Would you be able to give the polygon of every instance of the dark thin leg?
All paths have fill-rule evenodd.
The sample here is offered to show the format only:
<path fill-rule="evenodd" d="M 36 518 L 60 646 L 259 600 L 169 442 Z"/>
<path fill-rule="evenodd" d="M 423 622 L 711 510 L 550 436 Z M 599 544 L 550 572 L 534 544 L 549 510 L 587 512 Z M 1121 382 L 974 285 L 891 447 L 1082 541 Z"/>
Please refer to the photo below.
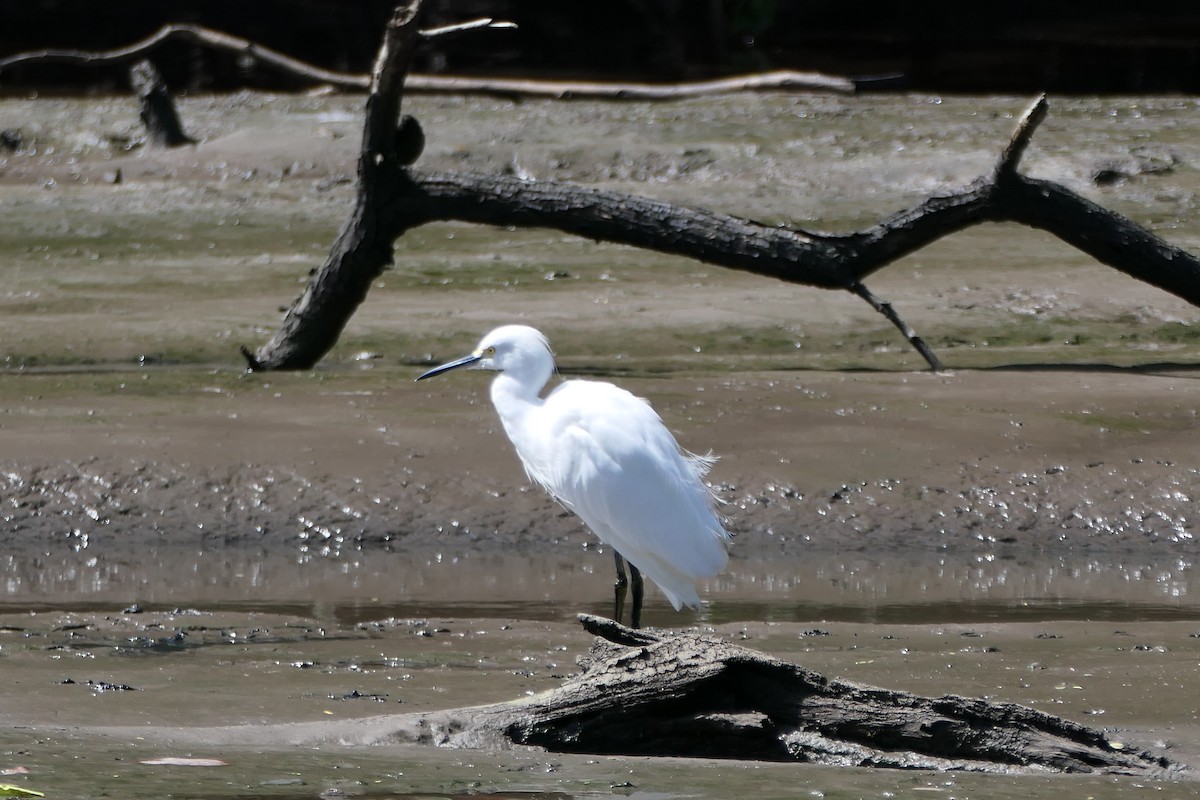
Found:
<path fill-rule="evenodd" d="M 614 550 L 617 579 L 614 585 L 614 621 L 620 625 L 628 588 L 628 580 L 625 569 L 625 562 L 622 556 Z M 633 573 L 637 575 L 636 568 Z M 635 603 L 637 596 L 635 593 Z"/>
<path fill-rule="evenodd" d="M 632 581 L 632 587 L 633 603 L 631 613 L 631 627 L 635 629 L 639 629 L 643 600 L 644 588 L 642 574 L 632 563 L 628 563 Z"/>

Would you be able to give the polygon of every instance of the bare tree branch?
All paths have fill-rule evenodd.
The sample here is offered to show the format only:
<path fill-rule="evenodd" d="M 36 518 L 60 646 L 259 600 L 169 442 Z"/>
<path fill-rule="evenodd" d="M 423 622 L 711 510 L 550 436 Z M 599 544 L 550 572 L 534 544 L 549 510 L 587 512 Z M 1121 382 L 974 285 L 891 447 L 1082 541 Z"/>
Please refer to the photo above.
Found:
<path fill-rule="evenodd" d="M 898 315 L 890 303 L 879 300 L 862 282 L 854 281 L 851 285 L 850 290 L 869 304 L 891 322 L 914 348 L 918 351 L 934 371 L 943 371 L 943 366 L 938 358 L 919 335 L 902 319 Z"/>
<path fill-rule="evenodd" d="M 1021 116 L 1009 142 L 1002 152 L 995 171 L 996 180 L 1016 173 L 1017 167 L 1037 128 L 1045 118 L 1048 112 L 1046 94 L 1038 96 Z"/>
<path fill-rule="evenodd" d="M 660 251 L 805 286 L 849 291 L 864 300 L 896 326 L 935 371 L 942 366 L 934 353 L 893 307 L 866 289 L 863 281 L 873 273 L 944 236 L 983 222 L 1017 222 L 1050 232 L 1106 264 L 1200 306 L 1200 260 L 1132 222 L 1056 184 L 1024 177 L 1015 168 L 1047 110 L 1044 98 L 1038 98 L 1022 116 L 993 173 L 960 190 L 931 198 L 858 231 L 838 235 L 773 227 L 729 215 L 555 181 L 522 179 L 514 176 L 423 172 L 416 169 L 383 170 L 375 176 L 390 188 L 373 213 L 378 247 L 425 223 L 453 220 L 502 226 L 547 227 L 589 238 Z M 309 368 L 334 344 L 355 308 L 334 295 L 323 295 L 350 280 L 337 275 L 332 261 L 315 276 L 304 301 L 325 334 L 294 319 L 252 357 L 251 365 L 263 369 Z M 359 269 L 368 281 L 378 275 L 391 257 L 381 251 L 371 263 L 336 262 L 337 269 Z"/>
<path fill-rule="evenodd" d="M 856 87 L 851 80 L 810 72 L 778 70 L 770 72 L 697 82 L 664 84 L 505 79 L 478 77 L 411 74 L 407 77 L 406 90 L 410 92 L 460 93 L 469 92 L 515 96 L 614 98 L 649 100 L 665 100 L 739 91 L 796 89 L 852 93 Z M 41 63 L 60 63 L 94 66 L 122 63 L 143 57 L 146 53 L 168 42 L 180 41 L 247 56 L 278 71 L 306 80 L 350 91 L 361 91 L 370 88 L 371 76 L 330 70 L 294 58 L 245 38 L 193 24 L 169 24 L 148 37 L 120 48 L 102 51 L 87 51 L 71 49 L 29 51 L 0 59 L 0 73 L 15 67 Z M 511 23 L 484 18 L 421 32 L 420 38 L 430 40 L 482 29 L 509 29 L 517 27 Z"/>
<path fill-rule="evenodd" d="M 1106 264 L 1200 306 L 1200 260 L 1132 222 L 1056 184 L 1021 176 L 1016 169 L 1048 107 L 1041 96 L 1023 113 L 993 172 L 959 191 L 933 197 L 857 232 L 829 234 L 771 227 L 733 216 L 674 206 L 664 202 L 551 181 L 531 181 L 508 176 L 425 173 L 407 167 L 419 156 L 425 138 L 415 119 L 399 117 L 402 93 L 420 82 L 406 73 L 416 44 L 428 38 L 505 25 L 484 19 L 423 32 L 418 26 L 419 0 L 399 6 L 387 31 L 370 78 L 318 70 L 243 39 L 189 25 L 169 26 L 143 41 L 122 49 L 95 53 L 48 51 L 0 59 L 0 70 L 39 59 L 103 63 L 127 60 L 169 39 L 179 38 L 252 55 L 267 63 L 321 81 L 354 88 L 368 87 L 356 203 L 326 262 L 293 305 L 275 336 L 255 352 L 242 348 L 251 369 L 309 368 L 328 352 L 367 293 L 372 281 L 391 263 L 395 240 L 409 229 L 434 221 L 457 220 L 487 224 L 553 228 L 585 237 L 652 249 L 798 284 L 853 292 L 889 320 L 936 370 L 942 368 L 936 356 L 890 304 L 868 291 L 863 280 L 874 272 L 948 234 L 984 222 L 1017 222 L 1050 232 Z M 714 91 L 753 85 L 744 80 L 730 84 L 716 82 L 680 87 L 624 87 L 617 96 L 680 96 L 675 92 Z M 559 95 L 611 90 L 590 85 L 568 89 L 563 84 L 541 87 Z M 537 91 L 498 82 L 499 91 Z M 441 83 L 447 90 L 461 84 Z"/>
<path fill-rule="evenodd" d="M 326 70 L 291 57 L 246 39 L 200 26 L 187 24 L 174 24 L 165 26 L 150 36 L 124 47 L 105 51 L 45 50 L 22 53 L 0 59 L 0 72 L 19 66 L 37 63 L 61 63 L 97 66 L 122 63 L 139 58 L 149 51 L 169 41 L 182 41 L 249 56 L 266 65 L 307 79 L 345 89 L 363 90 L 369 87 L 369 76 Z"/>
<path fill-rule="evenodd" d="M 856 85 L 850 80 L 818 73 L 789 70 L 778 70 L 769 72 L 735 76 L 712 80 L 664 84 L 484 78 L 411 74 L 405 84 L 406 91 L 492 94 L 506 96 L 540 96 L 560 99 L 575 98 L 646 100 L 671 100 L 745 91 L 795 90 L 853 93 Z"/>
<path fill-rule="evenodd" d="M 424 39 L 432 39 L 455 35 L 465 32 L 478 30 L 482 28 L 503 29 L 513 29 L 517 27 L 514 23 L 497 21 L 492 18 L 481 18 L 474 20 L 421 31 L 420 36 Z"/>
<path fill-rule="evenodd" d="M 326 352 L 335 343 L 346 323 L 366 296 L 372 281 L 391 263 L 395 237 L 392 225 L 379 217 L 379 209 L 393 202 L 409 157 L 396 151 L 404 76 L 420 36 L 418 23 L 422 6 L 419 0 L 398 5 L 389 23 L 372 72 L 358 164 L 357 191 L 354 209 L 338 236 L 326 262 L 288 312 L 280 329 L 269 343 L 252 354 L 246 347 L 240 348 L 251 370 L 278 368 L 277 363 L 300 364 L 314 351 Z"/>

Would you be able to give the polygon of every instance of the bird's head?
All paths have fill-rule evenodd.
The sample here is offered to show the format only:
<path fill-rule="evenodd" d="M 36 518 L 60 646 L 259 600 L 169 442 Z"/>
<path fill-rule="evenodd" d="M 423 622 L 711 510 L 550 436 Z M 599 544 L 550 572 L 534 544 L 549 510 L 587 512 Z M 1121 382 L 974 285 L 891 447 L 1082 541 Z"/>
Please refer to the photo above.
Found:
<path fill-rule="evenodd" d="M 507 325 L 495 329 L 483 337 L 476 349 L 468 356 L 440 365 L 419 376 L 416 380 L 423 380 L 460 367 L 498 371 L 508 373 L 519 380 L 526 380 L 531 383 L 540 378 L 539 388 L 548 380 L 554 368 L 553 357 L 547 338 L 539 331 L 529 326 L 517 325 Z"/>

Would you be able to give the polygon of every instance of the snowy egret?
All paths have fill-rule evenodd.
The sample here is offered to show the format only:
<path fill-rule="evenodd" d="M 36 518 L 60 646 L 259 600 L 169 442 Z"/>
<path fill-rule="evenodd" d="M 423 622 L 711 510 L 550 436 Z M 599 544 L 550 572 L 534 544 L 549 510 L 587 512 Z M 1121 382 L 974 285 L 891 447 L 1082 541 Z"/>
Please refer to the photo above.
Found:
<path fill-rule="evenodd" d="M 631 625 L 639 628 L 643 594 L 643 573 L 656 583 L 675 609 L 699 606 L 696 580 L 718 574 L 726 566 L 729 535 L 715 511 L 715 497 L 702 480 L 715 458 L 684 452 L 647 402 L 610 383 L 582 380 L 566 380 L 542 399 L 541 392 L 556 368 L 547 338 L 533 327 L 507 324 L 488 333 L 470 355 L 431 369 L 416 379 L 422 380 L 463 366 L 500 372 L 490 386 L 491 400 L 530 479 L 579 516 L 598 537 L 613 548 L 617 570 L 614 618 L 620 621 L 630 581 L 633 589 Z M 627 560 L 631 578 L 624 572 Z"/>

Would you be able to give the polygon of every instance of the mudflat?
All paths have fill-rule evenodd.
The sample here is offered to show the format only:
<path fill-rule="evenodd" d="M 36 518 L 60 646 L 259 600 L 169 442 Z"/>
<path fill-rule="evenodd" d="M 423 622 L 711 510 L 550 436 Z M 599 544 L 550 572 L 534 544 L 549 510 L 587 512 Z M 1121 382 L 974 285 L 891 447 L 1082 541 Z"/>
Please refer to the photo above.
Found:
<path fill-rule="evenodd" d="M 360 98 L 245 95 L 183 99 L 180 111 L 200 145 L 162 153 L 136 146 L 136 111 L 126 99 L 0 101 L 0 126 L 21 131 L 21 148 L 0 154 L 0 468 L 0 529 L 6 576 L 0 651 L 23 690 L 7 697 L 3 719 L 35 734 L 10 733 L 11 761 L 36 767 L 29 785 L 85 796 L 90 786 L 62 766 L 80 748 L 107 762 L 123 751 L 204 749 L 187 729 L 241 725 L 258 747 L 211 732 L 210 748 L 241 764 L 229 793 L 296 791 L 290 776 L 344 787 L 328 759 L 305 757 L 278 724 L 383 714 L 391 703 L 469 705 L 547 686 L 587 645 L 569 617 L 609 605 L 611 557 L 573 518 L 528 483 L 487 401 L 487 375 L 467 372 L 416 385 L 422 366 L 465 353 L 491 326 L 520 320 L 549 335 L 564 376 L 614 381 L 649 399 L 686 448 L 721 456 L 710 475 L 736 537 L 729 573 L 702 586 L 705 608 L 678 615 L 650 590 L 651 625 L 706 624 L 835 675 L 936 693 L 948 675 L 968 675 L 950 691 L 1064 705 L 1060 712 L 1133 729 L 1140 743 L 1168 740 L 1186 757 L 1198 750 L 1188 666 L 1196 657 L 1195 497 L 1200 488 L 1200 310 L 1101 265 L 1040 232 L 994 225 L 961 232 L 882 271 L 869 283 L 927 339 L 949 367 L 937 375 L 861 300 L 554 233 L 437 224 L 412 232 L 325 364 L 307 373 L 246 374 L 236 348 L 267 338 L 348 213 Z M 666 104 L 564 103 L 421 97 L 407 103 L 428 133 L 422 168 L 496 170 L 596 184 L 771 221 L 833 231 L 858 227 L 988 171 L 1024 98 L 741 96 Z M 1200 244 L 1195 208 L 1200 119 L 1183 98 L 1057 98 L 1025 162 L 1030 173 L 1063 183 L 1186 247 Z M 525 754 L 450 756 L 408 744 L 390 754 L 340 750 L 335 757 L 391 792 L 459 789 L 587 792 L 622 784 L 622 768 L 647 792 L 671 787 L 670 769 Z M 895 784 L 857 771 L 803 773 L 813 790 Z M 985 786 L 989 796 L 1051 796 L 1061 785 L 1018 778 Z M 161 775 L 135 766 L 104 786 L 153 797 Z M 715 797 L 741 779 L 714 767 L 687 785 Z M 1003 658 L 953 646 L 946 637 L 975 632 L 995 639 Z M 796 776 L 771 770 L 762 793 L 795 796 Z M 884 636 L 927 641 L 924 661 Z M 832 638 L 804 636 L 819 621 L 837 623 Z M 1177 698 L 1148 703 L 1157 681 Z M 1120 173 L 1116 183 L 1091 180 L 1101 168 Z M 162 717 L 165 696 L 183 710 Z"/>

